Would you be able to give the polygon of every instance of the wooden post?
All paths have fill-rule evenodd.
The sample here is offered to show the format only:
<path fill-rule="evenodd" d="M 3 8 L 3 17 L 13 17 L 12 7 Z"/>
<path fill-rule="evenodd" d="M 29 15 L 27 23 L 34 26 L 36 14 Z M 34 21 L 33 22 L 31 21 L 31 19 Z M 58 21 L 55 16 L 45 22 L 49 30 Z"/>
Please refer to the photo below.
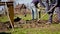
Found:
<path fill-rule="evenodd" d="M 6 6 L 6 10 L 8 13 L 7 15 L 10 21 L 11 26 L 14 31 L 13 26 L 14 28 L 14 9 L 13 2 L 0 2 L 1 7 L 3 5 L 5 5 Z M 8 6 L 9 9 L 7 9 L 7 6 Z M 9 11 L 10 12 L 8 12 L 8 11 Z"/>
<path fill-rule="evenodd" d="M 12 6 L 7 7 L 10 9 L 8 9 L 9 11 L 9 15 L 12 26 L 13 29 L 14 25 L 14 7 Z"/>

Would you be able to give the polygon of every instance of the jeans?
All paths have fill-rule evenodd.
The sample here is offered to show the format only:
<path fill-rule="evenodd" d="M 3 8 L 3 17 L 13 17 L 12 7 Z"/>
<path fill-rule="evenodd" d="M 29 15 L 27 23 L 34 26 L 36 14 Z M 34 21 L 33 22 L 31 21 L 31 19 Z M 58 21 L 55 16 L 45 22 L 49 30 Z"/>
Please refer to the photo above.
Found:
<path fill-rule="evenodd" d="M 34 4 L 35 3 L 26 3 L 25 6 L 31 11 L 32 15 L 32 19 L 38 19 L 38 14 L 37 16 L 38 12 L 37 14 L 37 9 Z"/>

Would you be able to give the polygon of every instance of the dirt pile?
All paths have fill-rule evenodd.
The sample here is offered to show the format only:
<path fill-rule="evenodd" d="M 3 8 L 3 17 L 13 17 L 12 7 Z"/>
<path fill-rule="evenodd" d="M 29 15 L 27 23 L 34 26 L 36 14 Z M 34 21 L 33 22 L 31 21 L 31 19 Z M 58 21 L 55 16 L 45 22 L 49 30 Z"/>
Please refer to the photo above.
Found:
<path fill-rule="evenodd" d="M 46 27 L 46 24 L 44 23 L 47 23 L 47 20 L 38 20 L 40 21 L 34 20 L 26 20 L 26 21 L 21 19 L 20 21 L 16 22 L 14 22 L 14 27 L 17 28 L 15 27 L 22 28 L 35 28 Z M 1 21 L 0 24 L 0 31 L 6 31 L 11 28 L 10 22 L 8 21 L 3 23 Z"/>
<path fill-rule="evenodd" d="M 25 20 L 20 20 L 19 22 L 15 22 L 15 27 L 26 28 L 32 28 L 41 27 L 41 24 L 44 24 L 48 21 L 38 20 L 40 21 L 34 20 L 29 20 L 23 21 Z"/>

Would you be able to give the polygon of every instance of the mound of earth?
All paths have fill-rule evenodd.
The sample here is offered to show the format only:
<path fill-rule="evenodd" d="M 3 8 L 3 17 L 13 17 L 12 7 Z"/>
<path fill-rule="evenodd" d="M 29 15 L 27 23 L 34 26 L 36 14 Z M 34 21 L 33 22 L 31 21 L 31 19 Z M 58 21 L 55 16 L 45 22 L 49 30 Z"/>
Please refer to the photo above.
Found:
<path fill-rule="evenodd" d="M 25 28 L 23 27 L 28 28 L 39 27 L 42 25 L 40 24 L 44 24 L 48 21 L 38 20 L 40 21 L 34 20 L 29 20 L 23 21 L 25 20 L 20 20 L 19 22 L 15 22 L 15 27 Z"/>
<path fill-rule="evenodd" d="M 47 23 L 47 20 L 38 20 L 40 21 L 34 20 L 26 20 L 26 21 L 21 19 L 20 21 L 16 22 L 14 22 L 14 27 L 25 28 L 36 28 L 45 27 L 47 25 L 44 23 Z M 2 31 L 6 31 L 10 29 L 11 27 L 10 22 L 8 21 L 6 22 L 0 22 L 0 33 Z"/>

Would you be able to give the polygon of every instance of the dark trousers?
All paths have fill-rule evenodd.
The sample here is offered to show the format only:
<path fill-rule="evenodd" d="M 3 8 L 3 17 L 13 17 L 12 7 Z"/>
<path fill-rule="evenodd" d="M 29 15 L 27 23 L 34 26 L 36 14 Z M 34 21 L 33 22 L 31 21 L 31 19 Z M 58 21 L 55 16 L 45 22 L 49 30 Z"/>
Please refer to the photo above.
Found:
<path fill-rule="evenodd" d="M 49 17 L 48 22 L 51 22 L 52 24 L 53 19 L 52 21 L 53 17 L 54 10 L 54 9 L 50 11 L 52 12 L 48 12 Z"/>

